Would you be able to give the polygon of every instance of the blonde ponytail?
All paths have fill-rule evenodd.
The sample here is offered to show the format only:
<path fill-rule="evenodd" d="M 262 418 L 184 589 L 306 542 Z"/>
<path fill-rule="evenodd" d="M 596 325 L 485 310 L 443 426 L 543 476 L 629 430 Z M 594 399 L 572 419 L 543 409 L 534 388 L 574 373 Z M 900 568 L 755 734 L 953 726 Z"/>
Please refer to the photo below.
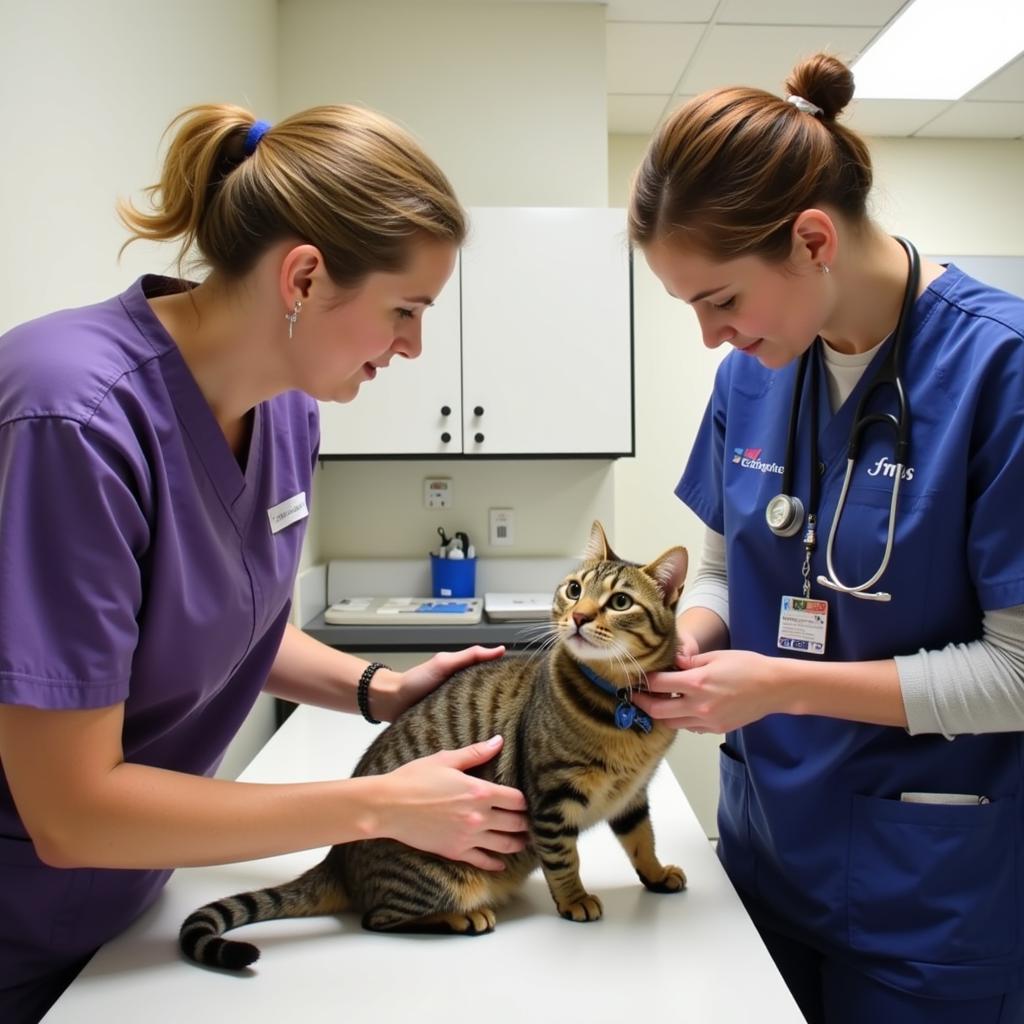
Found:
<path fill-rule="evenodd" d="M 180 242 L 179 267 L 194 245 L 200 263 L 223 275 L 238 278 L 249 271 L 268 246 L 288 237 L 315 245 L 321 251 L 329 274 L 338 286 L 353 286 L 371 272 L 401 270 L 408 257 L 410 241 L 418 234 L 460 245 L 467 234 L 466 218 L 445 175 L 406 131 L 379 114 L 354 106 L 320 106 L 289 117 L 263 132 L 250 155 L 245 154 L 247 137 L 257 121 L 246 109 L 227 105 L 197 105 L 179 113 L 168 128 L 171 138 L 159 182 L 146 190 L 153 211 L 141 212 L 129 201 L 119 202 L 118 215 L 132 234 L 125 246 L 137 239 Z"/>

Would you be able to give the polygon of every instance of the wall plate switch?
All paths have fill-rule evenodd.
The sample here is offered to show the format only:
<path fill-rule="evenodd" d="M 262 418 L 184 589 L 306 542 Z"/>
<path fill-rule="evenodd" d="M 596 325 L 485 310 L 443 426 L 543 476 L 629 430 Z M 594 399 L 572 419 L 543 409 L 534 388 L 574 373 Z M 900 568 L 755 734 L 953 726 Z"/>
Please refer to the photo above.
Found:
<path fill-rule="evenodd" d="M 452 507 L 453 495 L 453 484 L 451 478 L 427 478 L 424 482 L 424 506 L 431 509 L 446 509 Z"/>
<path fill-rule="evenodd" d="M 512 546 L 514 542 L 514 512 L 511 508 L 489 509 L 489 542 L 491 546 Z"/>

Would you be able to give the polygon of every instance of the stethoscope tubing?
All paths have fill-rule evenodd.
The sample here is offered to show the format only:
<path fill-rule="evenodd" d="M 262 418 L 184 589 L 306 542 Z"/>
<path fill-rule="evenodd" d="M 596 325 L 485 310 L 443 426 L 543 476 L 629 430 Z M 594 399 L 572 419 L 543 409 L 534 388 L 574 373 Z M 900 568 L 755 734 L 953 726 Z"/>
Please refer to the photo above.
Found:
<path fill-rule="evenodd" d="M 876 375 L 860 399 L 851 429 L 845 475 L 826 543 L 827 574 L 815 577 L 819 585 L 863 600 L 890 601 L 892 595 L 884 591 L 870 592 L 888 569 L 894 546 L 896 514 L 901 481 L 909 453 L 910 415 L 909 404 L 900 374 L 900 358 L 909 315 L 917 294 L 920 278 L 920 263 L 916 249 L 907 239 L 897 237 L 908 258 L 908 275 L 899 317 L 890 348 Z M 840 580 L 834 566 L 834 552 L 837 533 L 844 511 L 863 432 L 875 422 L 891 427 L 895 435 L 894 454 L 896 465 L 890 502 L 886 544 L 882 560 L 876 572 L 861 585 L 847 585 Z M 790 519 L 785 529 L 773 523 L 770 513 L 773 504 L 784 499 L 791 503 L 790 511 L 803 519 L 803 509 L 799 499 L 788 495 L 795 445 L 795 428 L 807 365 L 806 354 L 797 375 L 788 433 L 783 492 L 769 504 L 769 528 L 779 536 L 792 536 L 801 524 Z M 895 388 L 898 413 L 867 413 L 867 406 L 877 389 L 887 384 Z M 816 438 L 812 436 L 812 461 L 816 462 Z"/>
<path fill-rule="evenodd" d="M 880 579 L 888 567 L 894 544 L 896 510 L 903 467 L 902 463 L 897 464 L 890 504 L 886 547 L 881 564 L 875 574 L 868 580 L 858 586 L 849 586 L 840 581 L 833 564 L 833 554 L 836 535 L 843 512 L 846 506 L 846 497 L 856 460 L 848 458 L 844 479 L 836 509 L 830 528 L 826 545 L 827 576 L 819 574 L 816 578 L 818 584 L 860 599 L 886 602 L 891 600 L 891 594 L 883 591 L 868 592 Z"/>

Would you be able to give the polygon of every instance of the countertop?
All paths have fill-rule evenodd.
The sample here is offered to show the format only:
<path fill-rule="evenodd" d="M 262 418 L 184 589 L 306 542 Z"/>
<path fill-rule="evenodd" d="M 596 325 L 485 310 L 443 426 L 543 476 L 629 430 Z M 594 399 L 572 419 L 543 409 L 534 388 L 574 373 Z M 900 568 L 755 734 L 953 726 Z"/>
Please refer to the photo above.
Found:
<path fill-rule="evenodd" d="M 644 891 L 610 829 L 602 824 L 580 837 L 581 874 L 588 889 L 601 897 L 606 915 L 598 922 L 577 924 L 558 917 L 540 873 L 531 876 L 518 896 L 499 915 L 495 932 L 480 937 L 383 935 L 362 931 L 355 915 L 262 923 L 231 933 L 259 944 L 264 956 L 242 976 L 199 968 L 180 959 L 176 934 L 183 918 L 203 903 L 228 894 L 289 880 L 320 860 L 323 851 L 310 851 L 240 864 L 177 870 L 159 900 L 129 930 L 102 948 L 46 1016 L 44 1024 L 86 1024 L 144 1020 L 149 1024 L 245 1020 L 249 1024 L 289 1021 L 386 1024 L 395 1021 L 565 1022 L 698 1022 L 702 1024 L 802 1024 L 802 1018 L 670 770 L 663 764 L 651 784 L 650 803 L 660 857 L 685 868 L 690 886 L 683 894 L 659 895 Z M 249 782 L 309 781 L 347 776 L 378 728 L 350 716 L 302 706 L 292 715 L 240 777 Z"/>

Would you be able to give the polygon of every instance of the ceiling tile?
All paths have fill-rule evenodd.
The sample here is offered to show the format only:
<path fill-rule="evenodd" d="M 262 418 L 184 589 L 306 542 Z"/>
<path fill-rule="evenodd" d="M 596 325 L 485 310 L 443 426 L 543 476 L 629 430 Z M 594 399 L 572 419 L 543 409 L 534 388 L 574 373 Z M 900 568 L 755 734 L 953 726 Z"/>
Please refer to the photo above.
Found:
<path fill-rule="evenodd" d="M 695 48 L 704 30 L 704 25 L 636 23 L 611 23 L 606 26 L 607 48 L 607 87 L 609 93 L 669 94 L 674 91 L 679 77 Z"/>
<path fill-rule="evenodd" d="M 634 95 L 608 94 L 608 129 L 610 133 L 639 133 L 648 134 L 653 131 L 670 99 L 670 95 Z"/>
<path fill-rule="evenodd" d="M 860 0 L 854 5 L 845 0 L 772 0 L 771 4 L 760 0 L 723 0 L 717 19 L 718 24 L 730 23 L 817 26 L 821 25 L 866 26 L 878 27 L 887 24 L 904 5 L 905 0 Z"/>
<path fill-rule="evenodd" d="M 763 26 L 716 25 L 710 31 L 681 83 L 680 92 L 695 93 L 722 86 L 743 85 L 758 87 L 781 94 L 785 77 L 800 60 L 821 51 L 831 52 L 850 62 L 874 36 L 874 29 L 863 27 Z"/>
<path fill-rule="evenodd" d="M 706 22 L 712 17 L 718 0 L 609 0 L 606 5 L 606 21 L 611 22 L 633 21 L 642 22 Z"/>
<path fill-rule="evenodd" d="M 954 104 L 916 133 L 915 137 L 1000 138 L 1015 138 L 1024 136 L 1024 102 L 1018 103 L 978 102 L 964 100 Z"/>
<path fill-rule="evenodd" d="M 1001 101 L 1024 101 L 1024 54 L 991 77 L 985 82 L 966 95 L 969 100 Z"/>
<path fill-rule="evenodd" d="M 872 136 L 893 136 L 908 137 L 950 106 L 950 100 L 907 100 L 855 99 L 841 119 L 842 123 L 862 134 Z"/>

